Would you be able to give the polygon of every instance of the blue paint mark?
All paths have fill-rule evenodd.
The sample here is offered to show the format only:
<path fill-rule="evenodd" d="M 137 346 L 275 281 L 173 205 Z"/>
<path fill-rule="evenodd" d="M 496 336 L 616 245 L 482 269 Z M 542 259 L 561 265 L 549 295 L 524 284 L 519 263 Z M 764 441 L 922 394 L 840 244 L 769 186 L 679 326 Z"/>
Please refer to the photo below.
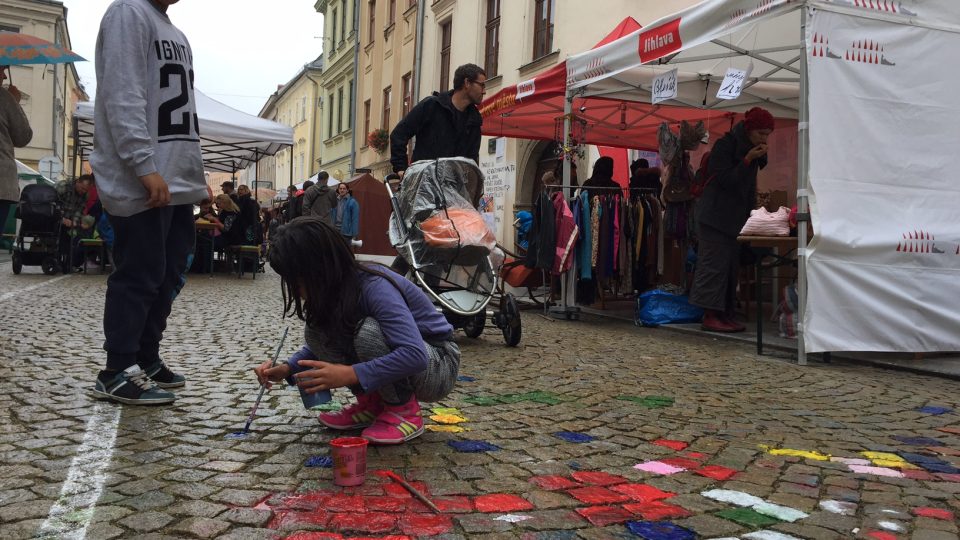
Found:
<path fill-rule="evenodd" d="M 468 440 L 463 441 L 448 441 L 447 444 L 459 452 L 470 453 L 476 453 L 498 451 L 502 448 L 484 441 Z"/>
<path fill-rule="evenodd" d="M 633 521 L 628 521 L 626 524 L 627 529 L 636 536 L 649 540 L 695 540 L 696 536 L 694 532 L 669 522 Z"/>
<path fill-rule="evenodd" d="M 475 377 L 467 376 L 460 376 L 456 379 L 461 382 L 475 382 L 477 379 Z"/>
<path fill-rule="evenodd" d="M 250 433 L 246 431 L 238 431 L 240 432 L 235 432 L 225 435 L 225 437 L 223 438 L 230 439 L 240 439 L 248 437 Z"/>
<path fill-rule="evenodd" d="M 941 459 L 931 456 L 905 452 L 897 452 L 901 457 L 910 463 L 918 466 L 930 472 L 954 474 L 960 473 L 960 469 Z"/>
<path fill-rule="evenodd" d="M 892 438 L 905 444 L 913 446 L 921 446 L 928 447 L 935 446 L 933 447 L 945 446 L 945 443 L 933 438 L 925 437 L 894 436 L 893 436 Z"/>
<path fill-rule="evenodd" d="M 583 467 L 579 462 L 575 461 L 568 462 L 568 466 L 572 469 L 578 471 L 583 469 Z"/>
<path fill-rule="evenodd" d="M 305 467 L 311 467 L 332 468 L 332 456 L 311 456 L 305 463 Z"/>
<path fill-rule="evenodd" d="M 919 412 L 932 415 L 941 415 L 952 411 L 952 409 L 945 407 L 931 406 L 919 407 L 921 408 L 915 409 Z"/>
<path fill-rule="evenodd" d="M 561 431 L 553 434 L 556 437 L 568 442 L 575 443 L 584 443 L 594 441 L 595 437 L 582 433 Z"/>

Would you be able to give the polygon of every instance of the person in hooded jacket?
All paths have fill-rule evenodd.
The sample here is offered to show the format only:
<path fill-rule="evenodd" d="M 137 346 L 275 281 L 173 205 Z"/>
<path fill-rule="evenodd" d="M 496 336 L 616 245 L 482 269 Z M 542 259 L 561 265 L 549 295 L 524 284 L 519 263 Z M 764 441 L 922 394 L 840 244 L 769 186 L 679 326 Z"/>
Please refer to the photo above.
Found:
<path fill-rule="evenodd" d="M 407 157 L 407 144 L 411 138 L 416 137 L 412 158 L 412 162 L 449 157 L 466 157 L 479 164 L 482 118 L 476 106 L 483 101 L 486 81 L 486 72 L 475 64 L 466 64 L 457 68 L 454 74 L 454 89 L 443 93 L 436 92 L 419 103 L 396 125 L 390 135 L 391 163 L 394 172 L 402 177 L 409 164 Z"/>
<path fill-rule="evenodd" d="M 698 255 L 694 280 L 689 299 L 691 304 L 704 308 L 705 312 L 702 322 L 703 329 L 718 332 L 742 332 L 746 327 L 734 320 L 740 248 L 737 238 L 756 203 L 757 173 L 767 165 L 768 139 L 775 126 L 774 118 L 767 110 L 757 107 L 747 111 L 744 120 L 736 125 L 723 137 L 716 142 L 711 152 L 707 167 L 708 180 L 696 207 L 696 219 L 698 226 Z"/>
<path fill-rule="evenodd" d="M 308 189 L 305 189 L 302 201 L 302 215 L 312 215 L 319 218 L 329 225 L 333 225 L 333 212 L 336 208 L 338 203 L 337 191 L 328 185 L 329 175 L 326 171 L 321 171 L 318 175 L 317 183 Z"/>

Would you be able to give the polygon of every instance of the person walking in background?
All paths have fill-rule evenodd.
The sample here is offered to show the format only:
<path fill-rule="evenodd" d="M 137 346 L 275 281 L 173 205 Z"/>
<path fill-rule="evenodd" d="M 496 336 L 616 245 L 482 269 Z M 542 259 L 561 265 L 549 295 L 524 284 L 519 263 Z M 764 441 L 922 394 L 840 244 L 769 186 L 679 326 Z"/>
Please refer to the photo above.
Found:
<path fill-rule="evenodd" d="M 482 118 L 476 106 L 482 102 L 485 91 L 486 72 L 475 64 L 466 64 L 457 68 L 454 74 L 453 90 L 445 92 L 436 92 L 419 103 L 396 125 L 390 135 L 391 163 L 394 172 L 402 177 L 408 166 L 407 146 L 410 139 L 416 137 L 411 162 L 449 157 L 466 157 L 479 164 Z"/>
<path fill-rule="evenodd" d="M 260 204 L 252 197 L 252 192 L 249 187 L 245 185 L 241 185 L 237 190 L 238 199 L 234 201 L 239 209 L 240 213 L 240 226 L 243 236 L 243 244 L 248 245 L 257 245 L 262 242 L 262 226 L 260 220 Z"/>
<path fill-rule="evenodd" d="M 239 194 L 237 193 L 235 183 L 232 181 L 226 181 L 221 184 L 222 193 L 228 195 L 233 201 L 239 205 Z"/>
<path fill-rule="evenodd" d="M 115 270 L 108 279 L 104 311 L 106 366 L 97 376 L 93 392 L 97 397 L 128 404 L 163 404 L 175 402 L 176 396 L 166 389 L 185 385 L 185 377 L 172 371 L 161 358 L 160 346 L 173 301 L 194 248 L 195 237 L 193 205 L 207 196 L 199 137 L 194 90 L 193 54 L 187 39 L 166 15 L 168 7 L 179 0 L 115 0 L 103 15 L 95 49 L 97 90 L 96 94 L 94 150 L 89 160 L 98 180 L 100 198 L 113 226 Z"/>
<path fill-rule="evenodd" d="M 757 107 L 747 111 L 745 118 L 714 144 L 707 166 L 708 181 L 696 206 L 696 219 L 698 226 L 698 253 L 694 279 L 689 299 L 691 304 L 704 308 L 705 312 L 702 322 L 703 329 L 718 332 L 742 332 L 746 327 L 734 320 L 740 248 L 737 238 L 756 203 L 757 172 L 767 165 L 768 139 L 775 126 L 773 115 L 764 109 Z"/>
<path fill-rule="evenodd" d="M 304 215 L 303 206 L 305 194 L 310 188 L 314 186 L 314 182 L 309 180 L 303 183 L 303 189 L 299 191 L 294 190 L 294 193 L 288 207 L 288 217 L 287 221 L 290 221 Z"/>
<path fill-rule="evenodd" d="M 338 199 L 337 192 L 328 185 L 329 175 L 326 171 L 321 171 L 318 175 L 317 183 L 308 189 L 305 186 L 305 191 L 303 196 L 302 215 L 312 215 L 318 217 L 333 226 L 333 216 L 332 212 L 336 207 Z"/>
<path fill-rule="evenodd" d="M 16 162 L 14 156 L 14 148 L 21 148 L 26 146 L 32 138 L 33 134 L 29 121 L 20 105 L 21 97 L 20 91 L 12 84 L 5 88 L 1 86 L 7 78 L 8 66 L 0 66 L 0 233 L 4 232 L 7 217 L 19 200 L 19 186 Z"/>
<path fill-rule="evenodd" d="M 347 184 L 341 182 L 337 187 L 336 193 L 338 201 L 336 206 L 333 210 L 333 220 L 335 228 L 344 236 L 348 244 L 359 234 L 359 203 L 353 198 L 352 193 Z"/>

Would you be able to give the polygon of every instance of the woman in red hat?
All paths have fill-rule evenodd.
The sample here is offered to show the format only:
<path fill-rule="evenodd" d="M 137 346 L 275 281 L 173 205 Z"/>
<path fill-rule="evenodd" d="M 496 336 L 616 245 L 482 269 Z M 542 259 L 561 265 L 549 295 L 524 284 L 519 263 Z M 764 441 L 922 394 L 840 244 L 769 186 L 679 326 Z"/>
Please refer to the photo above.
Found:
<path fill-rule="evenodd" d="M 702 329 L 719 332 L 739 332 L 746 329 L 733 318 L 735 303 L 740 249 L 736 238 L 756 205 L 756 180 L 758 171 L 767 165 L 767 139 L 775 127 L 773 115 L 764 109 L 756 107 L 747 112 L 743 121 L 734 126 L 727 134 L 716 142 L 710 154 L 708 165 L 708 182 L 695 208 L 698 227 L 698 255 L 695 276 L 690 295 L 690 303 L 704 308 L 705 312 L 702 322 Z"/>

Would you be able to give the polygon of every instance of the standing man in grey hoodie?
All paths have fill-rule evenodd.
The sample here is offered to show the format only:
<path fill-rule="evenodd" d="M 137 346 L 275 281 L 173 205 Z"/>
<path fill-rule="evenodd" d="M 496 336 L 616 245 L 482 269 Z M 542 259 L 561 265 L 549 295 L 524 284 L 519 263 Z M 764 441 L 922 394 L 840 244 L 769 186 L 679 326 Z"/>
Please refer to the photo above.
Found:
<path fill-rule="evenodd" d="M 177 397 L 166 389 L 185 385 L 185 378 L 169 369 L 160 357 L 160 344 L 177 287 L 194 247 L 193 205 L 207 196 L 201 153 L 194 90 L 193 54 L 187 39 L 166 15 L 167 8 L 179 0 L 114 0 L 102 19 L 95 52 L 97 87 L 95 110 L 95 149 L 90 161 L 97 178 L 99 194 L 115 232 L 114 255 L 116 266 L 108 281 L 104 313 L 106 367 L 97 376 L 94 393 L 99 397 L 127 404 L 171 404 Z"/>

